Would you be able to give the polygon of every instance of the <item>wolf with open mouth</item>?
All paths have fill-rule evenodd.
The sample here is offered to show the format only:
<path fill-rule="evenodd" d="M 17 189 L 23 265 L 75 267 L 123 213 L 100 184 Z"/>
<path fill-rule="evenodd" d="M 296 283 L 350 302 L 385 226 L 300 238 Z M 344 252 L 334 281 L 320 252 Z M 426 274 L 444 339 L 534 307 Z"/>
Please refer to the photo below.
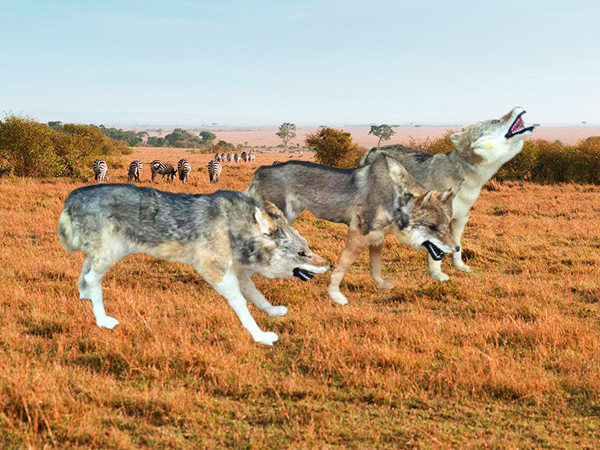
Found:
<path fill-rule="evenodd" d="M 517 155 L 522 150 L 524 138 L 531 134 L 534 127 L 526 127 L 523 120 L 525 110 L 517 106 L 501 118 L 480 122 L 450 136 L 455 149 L 445 154 L 432 154 L 400 145 L 394 145 L 372 148 L 361 160 L 361 166 L 368 165 L 380 155 L 384 154 L 400 162 L 413 177 L 417 183 L 427 190 L 445 190 L 462 184 L 453 200 L 451 228 L 453 237 L 458 245 L 457 251 L 453 252 L 453 263 L 459 271 L 469 272 L 472 270 L 462 260 L 461 238 L 469 216 L 469 212 L 485 183 L 496 174 L 500 167 Z M 446 282 L 449 278 L 441 269 L 441 259 L 429 252 L 428 266 L 430 275 L 437 280 Z M 380 251 L 376 248 L 371 248 L 374 258 L 381 257 Z"/>

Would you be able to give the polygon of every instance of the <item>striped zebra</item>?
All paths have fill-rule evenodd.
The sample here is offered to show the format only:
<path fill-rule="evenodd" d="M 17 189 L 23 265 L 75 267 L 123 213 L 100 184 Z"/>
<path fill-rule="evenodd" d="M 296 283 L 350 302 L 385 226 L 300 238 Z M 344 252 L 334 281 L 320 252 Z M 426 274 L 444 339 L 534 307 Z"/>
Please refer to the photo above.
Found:
<path fill-rule="evenodd" d="M 226 160 L 226 153 L 224 152 L 223 151 L 220 155 L 220 161 L 225 162 Z"/>
<path fill-rule="evenodd" d="M 237 153 L 235 153 L 234 157 L 235 163 L 239 163 L 240 159 L 240 155 Z"/>
<path fill-rule="evenodd" d="M 216 183 L 219 181 L 219 177 L 222 170 L 222 166 L 217 160 L 213 160 L 208 163 L 208 168 L 209 178 L 211 183 Z"/>
<path fill-rule="evenodd" d="M 250 153 L 249 157 L 249 161 L 253 162 L 255 161 L 255 157 L 254 153 Z"/>
<path fill-rule="evenodd" d="M 232 162 L 233 160 L 233 153 L 228 153 L 227 156 L 227 162 Z"/>
<path fill-rule="evenodd" d="M 216 153 L 214 159 L 216 161 L 220 161 L 220 153 Z"/>
<path fill-rule="evenodd" d="M 188 181 L 188 175 L 191 171 L 191 166 L 188 160 L 186 159 L 181 159 L 178 163 L 178 170 L 179 178 L 181 182 Z"/>
<path fill-rule="evenodd" d="M 246 152 L 245 151 L 241 153 L 241 159 L 245 162 L 249 161 L 248 160 L 248 156 Z"/>
<path fill-rule="evenodd" d="M 153 182 L 157 174 L 163 175 L 163 181 L 166 174 L 167 177 L 167 181 L 173 181 L 175 177 L 176 173 L 175 169 L 171 163 L 165 162 L 157 160 L 152 161 L 150 166 L 152 175 L 152 180 Z"/>
<path fill-rule="evenodd" d="M 99 183 L 104 181 L 108 181 L 108 175 L 107 177 L 108 168 L 107 164 L 104 160 L 96 159 L 93 164 L 94 179 Z"/>
<path fill-rule="evenodd" d="M 139 183 L 141 175 L 143 167 L 142 166 L 142 162 L 138 160 L 135 160 L 131 162 L 131 163 L 128 170 L 128 182 L 134 181 Z"/>

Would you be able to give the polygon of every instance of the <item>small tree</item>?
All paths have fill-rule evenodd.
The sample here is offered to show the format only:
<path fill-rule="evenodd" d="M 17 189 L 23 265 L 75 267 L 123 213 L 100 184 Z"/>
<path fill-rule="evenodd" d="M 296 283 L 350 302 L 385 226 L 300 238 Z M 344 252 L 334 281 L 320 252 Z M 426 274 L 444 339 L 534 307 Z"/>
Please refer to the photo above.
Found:
<path fill-rule="evenodd" d="M 276 134 L 283 142 L 284 149 L 287 149 L 288 142 L 296 136 L 296 125 L 293 123 L 289 123 L 287 122 L 280 125 L 279 130 Z"/>
<path fill-rule="evenodd" d="M 313 134 L 307 136 L 305 141 L 308 147 L 315 151 L 315 158 L 317 162 L 326 165 L 347 168 L 353 168 L 357 166 L 364 152 L 358 145 L 352 142 L 351 134 L 342 130 L 326 127 Z"/>
<path fill-rule="evenodd" d="M 395 132 L 390 126 L 386 124 L 376 125 L 371 126 L 369 133 L 379 137 L 378 146 L 379 147 L 382 140 L 384 141 L 389 140 L 391 136 L 395 134 Z"/>

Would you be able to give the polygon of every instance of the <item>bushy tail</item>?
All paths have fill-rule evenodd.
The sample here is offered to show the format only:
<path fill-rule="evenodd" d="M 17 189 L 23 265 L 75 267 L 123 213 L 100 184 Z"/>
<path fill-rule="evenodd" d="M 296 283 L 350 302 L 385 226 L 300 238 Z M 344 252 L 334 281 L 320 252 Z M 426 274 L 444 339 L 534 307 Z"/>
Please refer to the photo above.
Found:
<path fill-rule="evenodd" d="M 65 250 L 69 253 L 71 253 L 77 249 L 74 247 L 73 238 L 73 229 L 70 211 L 65 208 L 62 212 L 60 216 L 58 228 L 57 232 L 59 240 Z"/>

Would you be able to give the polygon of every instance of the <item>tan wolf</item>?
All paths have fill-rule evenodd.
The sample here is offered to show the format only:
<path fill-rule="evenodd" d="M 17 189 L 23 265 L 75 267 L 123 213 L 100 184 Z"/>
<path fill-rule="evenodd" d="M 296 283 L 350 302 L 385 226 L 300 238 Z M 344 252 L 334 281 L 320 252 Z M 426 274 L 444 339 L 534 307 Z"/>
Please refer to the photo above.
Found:
<path fill-rule="evenodd" d="M 413 177 L 418 184 L 428 190 L 442 190 L 452 188 L 462 183 L 461 187 L 454 198 L 452 208 L 453 212 L 451 226 L 453 238 L 459 245 L 458 250 L 453 253 L 453 262 L 457 269 L 466 272 L 472 271 L 462 260 L 461 238 L 472 206 L 478 197 L 483 186 L 500 168 L 504 164 L 520 152 L 523 146 L 524 138 L 532 133 L 534 127 L 525 127 L 522 116 L 526 113 L 523 108 L 517 107 L 499 119 L 483 121 L 469 127 L 465 130 L 449 136 L 455 148 L 447 154 L 432 154 L 400 145 L 394 145 L 372 148 L 362 159 L 361 166 L 369 164 L 381 155 L 386 155 L 400 162 Z M 441 269 L 441 261 L 429 256 L 428 263 L 429 273 L 435 280 L 446 281 L 450 278 Z M 377 259 L 377 249 L 372 249 L 375 253 Z"/>
<path fill-rule="evenodd" d="M 281 316 L 287 313 L 286 306 L 272 306 L 257 289 L 251 279 L 252 273 L 258 273 L 268 278 L 290 278 L 294 276 L 306 281 L 317 273 L 325 273 L 331 266 L 327 261 L 310 250 L 305 239 L 288 223 L 278 208 L 268 202 L 263 205 L 241 193 L 233 191 L 221 191 L 208 195 L 176 194 L 139 186 L 114 184 L 83 187 L 72 192 L 66 200 L 58 225 L 58 238 L 67 252 L 80 251 L 87 253 L 79 280 L 80 299 L 91 299 L 97 326 L 111 329 L 120 323 L 114 318 L 106 315 L 103 301 L 102 278 L 113 265 L 126 255 L 141 252 L 163 259 L 190 264 L 225 299 L 256 342 L 271 345 L 278 339 L 275 333 L 261 331 L 247 308 L 247 299 L 272 316 Z"/>

